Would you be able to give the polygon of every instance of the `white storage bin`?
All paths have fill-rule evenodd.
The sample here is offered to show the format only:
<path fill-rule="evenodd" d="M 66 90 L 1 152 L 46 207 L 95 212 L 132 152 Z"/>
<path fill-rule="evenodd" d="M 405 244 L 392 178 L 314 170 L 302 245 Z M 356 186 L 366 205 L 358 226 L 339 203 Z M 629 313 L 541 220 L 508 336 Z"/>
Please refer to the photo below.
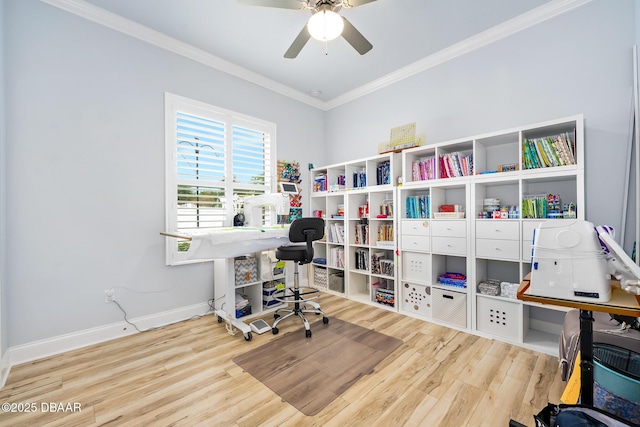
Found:
<path fill-rule="evenodd" d="M 481 296 L 477 296 L 476 300 L 477 304 L 476 306 L 477 326 L 478 331 L 500 336 L 516 341 L 521 341 L 520 332 L 522 323 L 521 316 L 521 304 L 517 302 L 504 301 L 494 298 L 489 298 Z"/>
<path fill-rule="evenodd" d="M 402 294 L 402 298 L 401 307 L 403 311 L 421 315 L 427 317 L 431 317 L 432 313 L 431 306 L 431 287 L 429 286 L 406 282 L 403 282 L 401 290 Z"/>
<path fill-rule="evenodd" d="M 467 312 L 466 301 L 467 297 L 466 293 L 451 291 L 439 288 L 432 288 L 432 314 L 433 318 L 443 322 L 449 323 L 463 328 L 467 328 Z"/>
<path fill-rule="evenodd" d="M 426 284 L 429 283 L 431 275 L 431 270 L 430 263 L 431 255 L 429 254 L 409 252 L 403 252 L 401 256 L 402 262 L 402 279 L 410 282 Z"/>

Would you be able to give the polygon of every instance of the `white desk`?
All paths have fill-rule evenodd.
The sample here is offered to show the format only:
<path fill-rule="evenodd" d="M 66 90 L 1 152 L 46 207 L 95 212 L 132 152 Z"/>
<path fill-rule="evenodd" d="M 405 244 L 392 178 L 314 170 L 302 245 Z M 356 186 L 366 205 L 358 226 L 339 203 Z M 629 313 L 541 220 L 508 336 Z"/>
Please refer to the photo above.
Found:
<path fill-rule="evenodd" d="M 160 233 L 165 236 L 189 240 L 192 241 L 186 255 L 188 260 L 214 260 L 214 311 L 220 323 L 224 321 L 230 334 L 235 334 L 236 329 L 241 331 L 248 342 L 252 339 L 251 328 L 241 320 L 235 317 L 235 295 L 238 288 L 253 286 L 259 287 L 259 304 L 262 304 L 261 272 L 258 270 L 258 282 L 235 287 L 234 257 L 266 251 L 288 243 L 289 225 L 277 225 L 257 228 L 247 227 L 230 227 L 206 230 L 186 234 Z M 220 298 L 220 292 L 224 292 L 224 298 Z M 258 291 L 252 295 L 257 298 Z"/>

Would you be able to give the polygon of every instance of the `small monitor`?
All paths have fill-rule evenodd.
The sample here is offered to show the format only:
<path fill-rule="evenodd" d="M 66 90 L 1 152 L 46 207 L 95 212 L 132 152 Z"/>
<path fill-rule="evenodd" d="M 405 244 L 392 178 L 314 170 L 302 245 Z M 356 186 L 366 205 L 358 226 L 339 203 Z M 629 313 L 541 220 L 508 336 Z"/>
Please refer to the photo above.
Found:
<path fill-rule="evenodd" d="M 280 192 L 284 194 L 298 194 L 299 191 L 296 183 L 286 182 L 279 182 L 279 184 Z"/>

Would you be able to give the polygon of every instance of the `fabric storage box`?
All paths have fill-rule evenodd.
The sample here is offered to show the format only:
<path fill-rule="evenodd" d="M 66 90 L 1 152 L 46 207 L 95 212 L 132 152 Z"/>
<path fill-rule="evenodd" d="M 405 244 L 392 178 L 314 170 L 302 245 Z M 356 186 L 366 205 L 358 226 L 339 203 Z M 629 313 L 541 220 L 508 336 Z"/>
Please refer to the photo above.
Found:
<path fill-rule="evenodd" d="M 280 289 L 283 289 L 285 285 L 276 281 L 272 281 L 263 283 L 263 294 L 262 298 L 263 302 L 263 306 L 268 307 L 280 303 L 280 301 L 274 299 L 274 293 Z"/>
<path fill-rule="evenodd" d="M 313 266 L 313 287 L 317 289 L 323 290 L 327 290 L 327 271 L 325 267 Z"/>
<path fill-rule="evenodd" d="M 258 281 L 258 275 L 257 258 L 250 256 L 243 256 L 234 258 L 235 282 L 236 286 L 250 283 Z"/>
<path fill-rule="evenodd" d="M 594 406 L 634 423 L 640 426 L 640 353 L 611 345 L 598 343 L 593 343 L 593 359 L 594 393 L 593 402 Z"/>
<path fill-rule="evenodd" d="M 340 273 L 333 273 L 329 275 L 329 277 L 328 288 L 333 291 L 344 293 L 344 277 L 342 272 L 338 272 Z"/>
<path fill-rule="evenodd" d="M 426 317 L 431 317 L 432 313 L 431 308 L 431 287 L 429 286 L 404 282 L 402 285 L 402 299 L 401 306 L 403 311 L 419 314 Z"/>
<path fill-rule="evenodd" d="M 467 312 L 466 301 L 467 297 L 466 293 L 462 292 L 451 291 L 439 288 L 432 288 L 432 314 L 433 318 L 443 322 L 466 328 L 467 324 Z"/>
<path fill-rule="evenodd" d="M 476 314 L 477 318 L 477 329 L 480 331 L 500 336 L 517 341 L 520 339 L 520 329 L 522 323 L 520 319 L 520 311 L 521 305 L 517 302 L 511 302 L 487 297 L 477 296 Z"/>

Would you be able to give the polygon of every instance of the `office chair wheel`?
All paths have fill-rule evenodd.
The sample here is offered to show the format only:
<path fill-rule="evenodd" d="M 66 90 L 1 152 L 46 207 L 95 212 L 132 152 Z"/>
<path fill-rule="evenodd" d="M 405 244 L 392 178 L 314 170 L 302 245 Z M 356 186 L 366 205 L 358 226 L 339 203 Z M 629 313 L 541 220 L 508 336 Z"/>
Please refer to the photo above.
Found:
<path fill-rule="evenodd" d="M 306 330 L 306 337 L 308 338 L 312 336 L 312 334 L 311 330 Z"/>
<path fill-rule="evenodd" d="M 252 332 L 248 332 L 248 333 L 244 335 L 244 339 L 247 341 L 251 341 L 252 339 Z"/>
<path fill-rule="evenodd" d="M 329 318 L 327 317 L 323 317 L 322 322 L 323 320 L 323 324 L 328 324 L 329 322 Z"/>
<path fill-rule="evenodd" d="M 223 321 L 222 317 L 218 316 L 217 317 L 217 321 L 218 323 L 222 323 Z"/>
<path fill-rule="evenodd" d="M 282 316 L 278 315 L 280 314 L 274 313 L 274 319 L 277 319 Z"/>
<path fill-rule="evenodd" d="M 272 333 L 275 335 L 278 334 L 279 330 L 277 327 L 273 327 L 272 329 Z"/>

